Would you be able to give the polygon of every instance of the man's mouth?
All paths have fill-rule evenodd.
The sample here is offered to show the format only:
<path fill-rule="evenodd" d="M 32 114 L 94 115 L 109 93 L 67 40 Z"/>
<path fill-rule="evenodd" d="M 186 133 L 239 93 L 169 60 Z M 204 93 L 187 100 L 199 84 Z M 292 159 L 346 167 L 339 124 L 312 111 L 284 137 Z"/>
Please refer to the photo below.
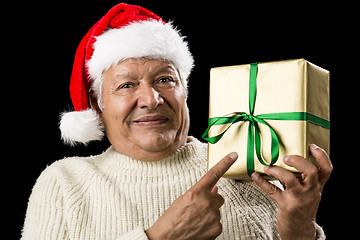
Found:
<path fill-rule="evenodd" d="M 170 119 L 165 116 L 161 115 L 156 114 L 158 115 L 150 115 L 138 118 L 132 122 L 137 125 L 148 126 L 153 126 L 160 125 L 165 123 Z"/>

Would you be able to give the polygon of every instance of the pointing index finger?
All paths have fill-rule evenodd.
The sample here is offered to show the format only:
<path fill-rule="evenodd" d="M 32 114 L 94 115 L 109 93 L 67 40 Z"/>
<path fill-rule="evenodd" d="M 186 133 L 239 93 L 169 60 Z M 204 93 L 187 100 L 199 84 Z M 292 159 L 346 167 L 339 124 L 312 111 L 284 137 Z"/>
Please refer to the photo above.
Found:
<path fill-rule="evenodd" d="M 227 155 L 222 159 L 205 174 L 196 185 L 198 187 L 202 189 L 207 189 L 205 190 L 211 191 L 218 181 L 232 165 L 236 160 L 238 158 L 238 154 L 235 152 L 233 152 Z"/>

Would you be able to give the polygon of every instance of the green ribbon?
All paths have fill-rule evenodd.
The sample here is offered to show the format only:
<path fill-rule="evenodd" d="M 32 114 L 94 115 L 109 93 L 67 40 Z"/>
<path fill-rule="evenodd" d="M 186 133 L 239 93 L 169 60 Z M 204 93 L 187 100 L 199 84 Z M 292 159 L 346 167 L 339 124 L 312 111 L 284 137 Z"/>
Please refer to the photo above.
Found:
<path fill-rule="evenodd" d="M 257 88 L 256 86 L 257 80 L 258 63 L 250 63 L 249 90 L 249 114 L 242 112 L 234 112 L 221 117 L 216 117 L 208 119 L 208 127 L 202 136 L 202 138 L 212 144 L 214 144 L 219 141 L 230 127 L 234 124 L 241 121 L 249 121 L 247 144 L 247 172 L 249 176 L 255 171 L 254 156 L 254 144 L 256 155 L 260 163 L 265 166 L 271 166 L 278 160 L 279 154 L 279 140 L 275 130 L 263 119 L 272 120 L 288 120 L 293 121 L 300 120 L 307 121 L 325 128 L 330 129 L 330 122 L 324 119 L 309 113 L 303 112 L 294 112 L 272 113 L 253 115 L 256 98 L 256 92 Z M 271 134 L 271 159 L 269 164 L 262 158 L 261 149 L 261 136 L 258 123 L 268 126 Z M 208 134 L 210 127 L 217 125 L 222 125 L 225 124 L 229 124 L 225 130 L 218 135 L 210 137 Z"/>

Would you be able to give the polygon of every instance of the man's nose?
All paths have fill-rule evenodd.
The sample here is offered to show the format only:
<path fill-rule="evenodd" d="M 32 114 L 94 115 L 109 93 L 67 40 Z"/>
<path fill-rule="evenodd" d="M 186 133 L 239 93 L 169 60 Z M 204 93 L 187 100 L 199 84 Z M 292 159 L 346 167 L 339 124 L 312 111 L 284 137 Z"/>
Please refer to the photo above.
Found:
<path fill-rule="evenodd" d="M 138 88 L 140 88 L 138 100 L 138 106 L 141 108 L 155 109 L 158 105 L 163 104 L 164 102 L 163 98 L 161 97 L 159 92 L 150 85 L 143 85 Z"/>

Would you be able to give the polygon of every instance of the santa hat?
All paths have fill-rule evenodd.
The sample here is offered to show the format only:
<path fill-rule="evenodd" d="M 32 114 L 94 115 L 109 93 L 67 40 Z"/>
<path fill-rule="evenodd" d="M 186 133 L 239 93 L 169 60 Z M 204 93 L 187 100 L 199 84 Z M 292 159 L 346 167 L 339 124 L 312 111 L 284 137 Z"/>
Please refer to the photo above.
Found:
<path fill-rule="evenodd" d="M 70 92 L 71 98 L 75 111 L 62 113 L 60 123 L 61 136 L 65 143 L 71 144 L 80 143 L 86 144 L 91 141 L 96 140 L 101 140 L 103 137 L 103 124 L 97 112 L 90 107 L 89 102 L 89 92 L 91 88 L 97 88 L 101 90 L 102 73 L 110 67 L 125 59 L 145 57 L 153 59 L 161 59 L 171 61 L 180 73 L 181 80 L 186 87 L 187 79 L 193 67 L 193 58 L 184 39 L 176 29 L 169 23 L 164 22 L 161 18 L 145 8 L 138 6 L 121 3 L 115 6 L 90 29 L 80 43 L 76 52 L 71 78 L 70 87 Z"/>

